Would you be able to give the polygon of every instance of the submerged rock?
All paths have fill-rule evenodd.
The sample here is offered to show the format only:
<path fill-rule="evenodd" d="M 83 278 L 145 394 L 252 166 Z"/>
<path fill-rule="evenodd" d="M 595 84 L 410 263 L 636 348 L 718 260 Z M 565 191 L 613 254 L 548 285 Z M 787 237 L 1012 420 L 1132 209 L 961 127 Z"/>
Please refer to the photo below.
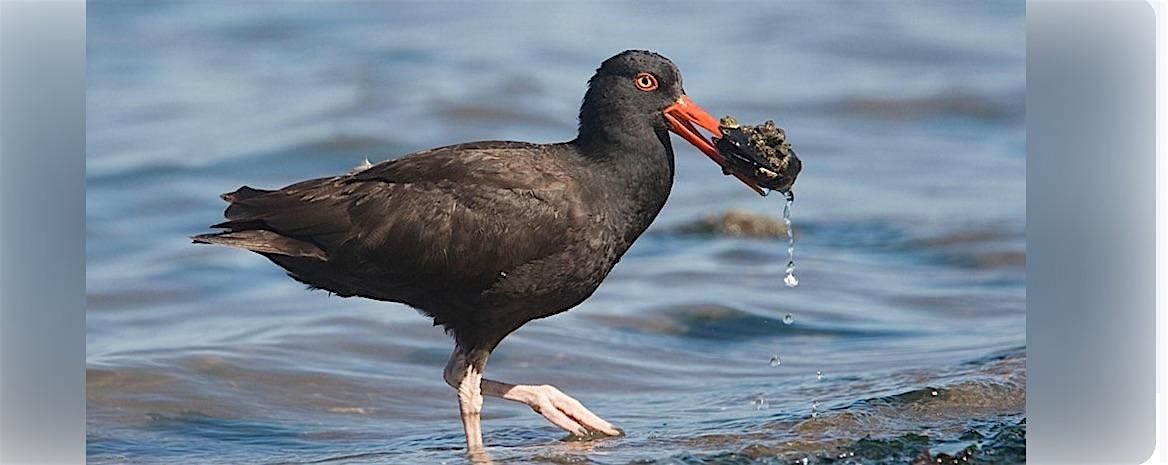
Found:
<path fill-rule="evenodd" d="M 786 237 L 786 228 L 781 219 L 756 214 L 743 210 L 733 209 L 722 213 L 710 214 L 695 222 L 678 227 L 676 231 L 681 233 L 761 238 L 767 238 Z"/>

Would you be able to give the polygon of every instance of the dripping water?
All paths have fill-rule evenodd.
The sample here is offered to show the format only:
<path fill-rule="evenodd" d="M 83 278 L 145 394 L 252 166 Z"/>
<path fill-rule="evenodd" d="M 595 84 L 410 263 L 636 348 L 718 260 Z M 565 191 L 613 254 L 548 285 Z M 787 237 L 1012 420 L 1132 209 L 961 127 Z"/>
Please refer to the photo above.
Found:
<path fill-rule="evenodd" d="M 788 243 L 788 262 L 783 281 L 787 286 L 792 288 L 798 285 L 799 281 L 794 274 L 795 267 L 794 256 L 794 236 L 790 216 L 790 212 L 794 199 L 794 195 L 792 191 L 785 191 L 786 200 L 782 215 L 785 227 Z"/>

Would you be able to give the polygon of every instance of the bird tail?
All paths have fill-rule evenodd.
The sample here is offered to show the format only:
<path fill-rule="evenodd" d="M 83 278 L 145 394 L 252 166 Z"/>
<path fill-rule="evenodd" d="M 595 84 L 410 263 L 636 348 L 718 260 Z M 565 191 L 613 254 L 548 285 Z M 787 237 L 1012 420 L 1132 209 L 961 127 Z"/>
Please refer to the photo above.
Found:
<path fill-rule="evenodd" d="M 329 258 L 325 251 L 313 244 L 284 236 L 274 232 L 265 230 L 241 230 L 197 235 L 191 237 L 193 243 L 204 244 L 215 244 L 244 249 L 259 253 L 309 258 L 325 261 Z"/>
<path fill-rule="evenodd" d="M 230 203 L 247 199 L 261 195 L 270 193 L 275 191 L 267 190 L 255 189 L 245 185 L 232 192 L 220 194 L 220 198 L 226 202 Z"/>
<path fill-rule="evenodd" d="M 223 232 L 196 235 L 191 237 L 192 243 L 221 245 L 249 250 L 257 253 L 309 258 L 324 261 L 328 260 L 328 253 L 314 244 L 280 234 L 265 227 L 263 221 L 248 219 L 239 219 L 222 222 L 211 227 L 215 228 L 228 229 Z M 220 196 L 224 201 L 232 204 L 270 193 L 275 191 L 255 189 L 245 185 L 233 192 L 225 193 Z"/>

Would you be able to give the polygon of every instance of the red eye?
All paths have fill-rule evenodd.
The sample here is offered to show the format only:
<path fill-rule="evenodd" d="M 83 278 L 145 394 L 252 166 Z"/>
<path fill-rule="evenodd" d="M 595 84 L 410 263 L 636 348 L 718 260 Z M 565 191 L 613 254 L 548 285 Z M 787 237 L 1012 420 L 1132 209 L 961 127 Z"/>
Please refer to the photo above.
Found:
<path fill-rule="evenodd" d="M 634 81 L 637 88 L 643 91 L 652 91 L 658 89 L 658 83 L 656 78 L 651 74 L 642 72 L 634 75 Z"/>

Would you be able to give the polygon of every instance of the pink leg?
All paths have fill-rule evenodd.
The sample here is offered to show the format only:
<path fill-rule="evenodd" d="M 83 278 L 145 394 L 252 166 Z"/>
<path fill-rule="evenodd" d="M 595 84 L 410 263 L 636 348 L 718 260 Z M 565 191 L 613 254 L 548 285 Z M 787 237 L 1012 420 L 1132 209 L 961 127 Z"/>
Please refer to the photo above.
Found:
<path fill-rule="evenodd" d="M 472 364 L 460 350 L 456 349 L 449 362 L 444 372 L 445 381 L 457 390 L 462 421 L 466 438 L 468 452 L 473 453 L 481 452 L 483 448 L 481 425 L 481 411 L 483 404 L 481 388 L 482 373 Z"/>
<path fill-rule="evenodd" d="M 481 450 L 483 446 L 480 417 L 483 395 L 501 398 L 526 404 L 557 427 L 577 436 L 589 436 L 594 432 L 612 436 L 624 434 L 619 429 L 591 412 L 578 401 L 549 385 L 515 385 L 482 378 L 482 373 L 471 364 L 462 349 L 456 347 L 444 372 L 444 378 L 448 384 L 458 390 L 460 409 L 469 451 Z"/>

